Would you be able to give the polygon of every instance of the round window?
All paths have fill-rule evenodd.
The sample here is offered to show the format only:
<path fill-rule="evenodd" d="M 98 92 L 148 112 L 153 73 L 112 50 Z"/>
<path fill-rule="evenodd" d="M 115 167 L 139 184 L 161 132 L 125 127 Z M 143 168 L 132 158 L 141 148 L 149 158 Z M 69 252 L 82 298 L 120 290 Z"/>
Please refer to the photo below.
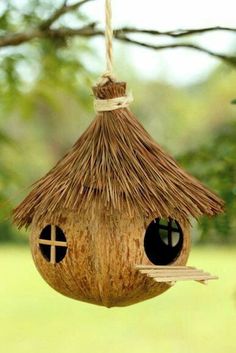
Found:
<path fill-rule="evenodd" d="M 53 264 L 57 263 L 61 261 L 62 261 L 66 254 L 67 250 L 67 242 L 66 237 L 64 233 L 60 227 L 52 225 L 47 225 L 42 231 L 39 238 L 39 247 L 42 254 L 47 261 Z"/>
<path fill-rule="evenodd" d="M 157 218 L 151 222 L 147 228 L 144 239 L 144 247 L 146 254 L 148 258 L 153 264 L 158 265 L 165 265 L 169 264 L 175 260 L 179 256 L 181 251 L 183 247 L 183 233 L 181 228 L 178 222 L 172 219 L 165 220 L 164 219 Z"/>

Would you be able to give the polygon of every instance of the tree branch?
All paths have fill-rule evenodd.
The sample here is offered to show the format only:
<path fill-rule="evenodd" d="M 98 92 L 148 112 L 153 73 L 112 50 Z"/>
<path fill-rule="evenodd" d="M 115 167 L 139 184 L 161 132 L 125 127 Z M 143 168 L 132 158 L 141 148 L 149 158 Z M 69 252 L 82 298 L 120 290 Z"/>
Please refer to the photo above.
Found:
<path fill-rule="evenodd" d="M 39 28 L 42 30 L 45 30 L 51 27 L 52 24 L 65 14 L 71 12 L 75 11 L 88 2 L 92 1 L 94 0 L 84 0 L 73 3 L 75 4 L 67 5 L 67 0 L 65 0 L 62 4 L 47 20 L 43 21 Z"/>
<path fill-rule="evenodd" d="M 196 29 L 182 29 L 166 31 L 161 31 L 149 29 L 141 29 L 133 27 L 126 27 L 120 28 L 114 31 L 118 34 L 146 34 L 156 36 L 168 36 L 174 38 L 182 37 L 186 36 L 202 34 L 204 33 L 216 31 L 225 31 L 229 32 L 236 33 L 236 28 L 234 28 L 217 26 L 215 27 L 208 27 Z"/>
<path fill-rule="evenodd" d="M 24 32 L 11 34 L 5 35 L 0 37 L 0 47 L 17 46 L 23 43 L 28 42 L 36 38 L 42 37 L 41 32 L 43 33 L 43 32 L 37 29 L 27 32 Z"/>
<path fill-rule="evenodd" d="M 223 61 L 231 65 L 236 66 L 236 56 L 227 55 L 215 52 L 212 51 L 199 45 L 194 44 L 190 43 L 175 43 L 160 45 L 156 45 L 132 39 L 122 33 L 124 32 L 120 30 L 116 30 L 114 33 L 114 38 L 118 39 L 118 40 L 126 42 L 147 48 L 157 50 L 164 50 L 169 49 L 182 48 L 189 49 L 201 52 L 218 59 Z M 77 30 L 75 29 L 71 29 L 65 28 L 52 31 L 51 36 L 58 37 L 58 38 L 63 37 L 67 37 L 80 36 L 89 37 L 100 36 L 104 35 L 104 32 L 96 29 L 96 22 L 86 27 Z"/>
<path fill-rule="evenodd" d="M 126 42 L 147 48 L 157 50 L 163 50 L 181 48 L 189 49 L 201 52 L 218 59 L 223 61 L 231 65 L 236 66 L 236 56 L 227 55 L 215 52 L 201 46 L 195 44 L 189 43 L 175 43 L 160 45 L 156 45 L 132 39 L 125 35 L 119 30 L 115 30 L 114 33 L 114 38 L 118 39 L 118 40 Z M 96 23 L 93 23 L 86 27 L 76 30 L 78 29 L 63 28 L 65 29 L 51 30 L 51 36 L 59 38 L 64 37 L 82 36 L 87 37 L 102 36 L 105 32 L 95 29 Z"/>
<path fill-rule="evenodd" d="M 53 36 L 53 32 L 55 34 L 54 36 L 62 37 L 79 35 L 84 36 L 93 36 L 104 35 L 104 32 L 95 28 L 97 23 L 93 22 L 83 27 L 78 29 L 64 28 L 54 29 L 50 29 L 46 28 L 42 25 L 37 29 L 28 32 L 24 32 L 18 33 L 2 36 L 0 36 L 0 47 L 9 46 L 14 46 L 30 40 L 35 38 L 42 37 Z M 146 29 L 141 29 L 129 27 L 122 27 L 114 30 L 114 38 L 120 39 L 125 38 L 124 34 L 144 34 L 156 36 L 168 36 L 176 38 L 181 37 L 209 32 L 218 31 L 226 31 L 236 33 L 236 28 L 222 27 L 209 27 L 197 29 L 182 29 L 170 31 L 162 31 Z M 93 0 L 84 0 L 83 3 L 87 2 Z"/>
<path fill-rule="evenodd" d="M 76 10 L 88 2 L 93 1 L 94 0 L 83 0 L 77 1 L 73 4 L 67 6 L 67 0 L 64 0 L 61 6 L 57 9 L 44 21 L 36 28 L 24 32 L 8 34 L 0 36 L 0 47 L 17 46 L 35 39 L 44 38 L 54 39 L 55 38 L 68 38 L 77 36 L 84 37 L 92 37 L 105 35 L 103 31 L 96 28 L 96 23 L 94 22 L 88 24 L 77 29 L 64 27 L 58 28 L 52 28 L 52 25 L 65 14 Z M 137 34 L 149 35 L 153 37 L 162 36 L 167 36 L 176 39 L 176 38 L 218 31 L 224 31 L 236 33 L 236 28 L 234 28 L 215 26 L 217 27 L 207 27 L 196 29 L 182 29 L 166 31 L 161 31 L 149 29 L 145 29 L 130 27 L 119 28 L 114 30 L 114 37 L 121 41 L 156 50 L 160 50 L 180 48 L 184 48 L 199 51 L 228 63 L 232 65 L 236 66 L 236 57 L 231 55 L 221 54 L 207 49 L 196 44 L 188 43 L 174 43 L 159 45 L 151 44 L 147 42 L 134 39 L 128 35 Z"/>
<path fill-rule="evenodd" d="M 117 39 L 133 44 L 141 46 L 147 48 L 157 50 L 173 49 L 178 48 L 192 49 L 193 50 L 199 51 L 226 62 L 231 65 L 236 66 L 236 56 L 234 56 L 226 55 L 214 52 L 208 49 L 201 46 L 189 43 L 177 43 L 161 45 L 156 45 L 150 44 L 132 39 L 126 36 L 122 36 L 118 35 Z"/>
<path fill-rule="evenodd" d="M 0 37 L 0 48 L 10 46 L 17 46 L 30 41 L 34 39 L 43 38 L 63 38 L 75 36 L 82 36 L 86 37 L 87 36 L 101 35 L 104 33 L 100 31 L 99 32 L 95 30 L 96 23 L 93 22 L 89 24 L 77 29 L 64 28 L 56 29 L 34 29 L 30 31 L 26 32 L 17 33 L 3 36 Z"/>

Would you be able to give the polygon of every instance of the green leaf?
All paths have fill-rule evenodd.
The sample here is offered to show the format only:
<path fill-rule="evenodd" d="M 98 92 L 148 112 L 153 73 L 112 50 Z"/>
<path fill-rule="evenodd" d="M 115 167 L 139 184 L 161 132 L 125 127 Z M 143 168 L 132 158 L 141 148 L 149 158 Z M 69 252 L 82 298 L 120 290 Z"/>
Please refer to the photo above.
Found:
<path fill-rule="evenodd" d="M 233 99 L 231 102 L 231 104 L 236 104 L 236 99 Z"/>

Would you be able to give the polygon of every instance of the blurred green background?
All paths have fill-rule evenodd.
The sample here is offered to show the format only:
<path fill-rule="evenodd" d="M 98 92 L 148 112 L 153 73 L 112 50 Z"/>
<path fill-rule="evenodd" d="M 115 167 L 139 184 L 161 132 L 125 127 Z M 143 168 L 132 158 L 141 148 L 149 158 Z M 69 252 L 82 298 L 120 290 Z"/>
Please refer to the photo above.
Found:
<path fill-rule="evenodd" d="M 129 61 L 129 52 L 125 45 L 117 45 L 116 66 L 120 78 L 127 80 L 135 98 L 132 109 L 146 128 L 162 146 L 174 156 L 182 166 L 221 196 L 226 202 L 226 213 L 213 219 L 205 218 L 193 223 L 193 246 L 190 263 L 220 276 L 220 280 L 205 287 L 195 283 L 179 283 L 164 295 L 138 305 L 122 309 L 104 309 L 67 299 L 53 291 L 44 283 L 35 270 L 27 244 L 28 234 L 13 227 L 10 220 L 10 211 L 28 192 L 32 183 L 47 172 L 81 134 L 94 117 L 91 88 L 99 74 L 98 68 L 103 66 L 102 56 L 97 53 L 96 46 L 84 39 L 73 38 L 69 40 L 35 40 L 17 47 L 2 48 L 0 54 L 0 253 L 0 267 L 3 278 L 0 288 L 1 307 L 0 314 L 0 352 L 9 353 L 46 352 L 50 351 L 65 352 L 136 352 L 199 353 L 222 352 L 235 353 L 236 347 L 234 333 L 236 325 L 236 238 L 235 234 L 236 190 L 236 138 L 235 105 L 229 104 L 236 96 L 236 71 L 232 67 L 219 63 L 202 78 L 190 84 L 178 85 L 165 80 L 165 74 L 151 79 L 140 73 Z M 0 35 L 18 31 L 37 25 L 52 9 L 51 1 L 10 1 L 0 6 Z M 84 22 L 88 17 L 83 13 L 73 15 L 72 21 Z M 90 67 L 92 62 L 96 61 L 95 69 Z"/>

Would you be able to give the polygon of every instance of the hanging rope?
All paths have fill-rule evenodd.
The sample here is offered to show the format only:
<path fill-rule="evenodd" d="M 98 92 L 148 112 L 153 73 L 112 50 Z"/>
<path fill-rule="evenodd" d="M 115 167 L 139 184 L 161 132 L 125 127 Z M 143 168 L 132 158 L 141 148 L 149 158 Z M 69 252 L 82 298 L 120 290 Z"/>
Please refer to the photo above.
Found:
<path fill-rule="evenodd" d="M 111 0 L 104 0 L 106 1 L 105 6 L 106 25 L 105 32 L 106 53 L 106 64 L 107 74 L 111 74 L 112 77 L 113 69 L 113 34 L 112 21 L 112 17 Z"/>
<path fill-rule="evenodd" d="M 116 78 L 114 77 L 113 70 L 113 36 L 112 19 L 112 15 L 111 0 L 105 0 L 105 23 L 106 21 L 105 30 L 105 35 L 106 57 L 106 72 L 102 75 L 97 83 L 98 86 L 102 86 L 109 82 L 116 82 Z M 120 97 L 109 99 L 95 99 L 94 104 L 94 109 L 98 112 L 110 111 L 123 108 L 127 108 L 132 101 L 133 101 L 133 97 L 131 93 L 130 94 Z"/>
<path fill-rule="evenodd" d="M 100 78 L 97 84 L 101 86 L 105 84 L 109 81 L 115 82 L 116 80 L 113 73 L 113 36 L 112 17 L 112 13 L 111 0 L 105 0 L 105 36 L 106 56 L 106 71 Z"/>

